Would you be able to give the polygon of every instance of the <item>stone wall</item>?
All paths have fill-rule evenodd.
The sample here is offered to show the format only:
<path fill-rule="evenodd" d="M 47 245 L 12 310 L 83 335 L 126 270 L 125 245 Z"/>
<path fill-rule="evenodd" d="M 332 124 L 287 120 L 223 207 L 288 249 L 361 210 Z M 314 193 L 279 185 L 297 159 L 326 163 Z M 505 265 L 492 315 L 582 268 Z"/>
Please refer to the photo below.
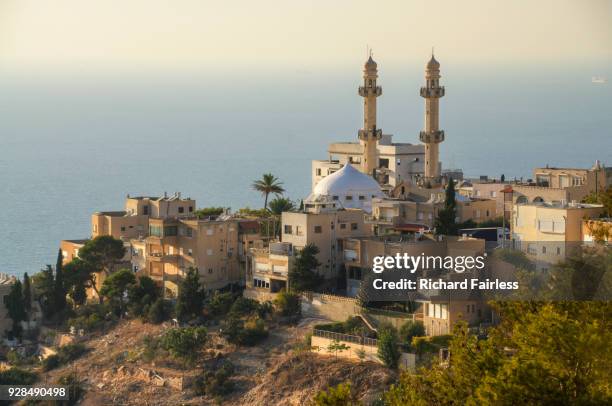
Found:
<path fill-rule="evenodd" d="M 341 322 L 358 314 L 360 309 L 355 298 L 324 294 L 309 292 L 305 292 L 302 296 L 302 315 L 305 317 L 313 317 L 329 319 L 329 320 Z"/>

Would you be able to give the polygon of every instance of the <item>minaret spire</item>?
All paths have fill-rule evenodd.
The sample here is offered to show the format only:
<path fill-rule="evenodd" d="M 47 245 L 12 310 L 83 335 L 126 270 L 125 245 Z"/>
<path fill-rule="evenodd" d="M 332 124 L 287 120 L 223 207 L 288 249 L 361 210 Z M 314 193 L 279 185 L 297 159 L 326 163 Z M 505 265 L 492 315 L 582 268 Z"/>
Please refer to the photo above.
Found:
<path fill-rule="evenodd" d="M 361 165 L 361 171 L 372 176 L 378 164 L 378 155 L 377 144 L 382 135 L 382 131 L 377 128 L 376 117 L 377 111 L 376 100 L 382 93 L 382 88 L 376 84 L 378 76 L 376 63 L 372 57 L 372 51 L 370 48 L 368 59 L 364 65 L 363 76 L 363 86 L 359 86 L 358 94 L 364 98 L 364 123 L 362 128 L 358 133 L 358 137 L 363 148 L 363 153 Z"/>
<path fill-rule="evenodd" d="M 439 159 L 439 143 L 443 142 L 445 138 L 445 132 L 439 129 L 439 99 L 445 95 L 445 88 L 439 85 L 440 73 L 440 65 L 434 56 L 434 50 L 432 46 L 432 55 L 430 60 L 426 66 L 425 73 L 426 85 L 420 89 L 420 94 L 425 100 L 425 121 L 424 130 L 420 132 L 420 139 L 425 145 L 425 166 L 424 183 L 433 187 L 440 185 L 441 181 Z"/>

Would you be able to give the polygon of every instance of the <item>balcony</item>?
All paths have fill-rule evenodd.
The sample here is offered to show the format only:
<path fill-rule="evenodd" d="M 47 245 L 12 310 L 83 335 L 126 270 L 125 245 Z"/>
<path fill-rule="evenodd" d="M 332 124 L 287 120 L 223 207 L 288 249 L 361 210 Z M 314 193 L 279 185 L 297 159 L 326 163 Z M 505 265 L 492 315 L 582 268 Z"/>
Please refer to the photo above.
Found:
<path fill-rule="evenodd" d="M 370 87 L 360 86 L 358 90 L 358 94 L 363 97 L 372 96 L 373 96 L 377 97 L 382 95 L 382 88 L 379 86 L 374 87 Z"/>
<path fill-rule="evenodd" d="M 432 132 L 421 131 L 419 134 L 420 141 L 424 143 L 439 143 L 444 141 L 445 140 L 445 136 L 444 131 L 440 130 L 436 131 L 430 131 Z"/>
<path fill-rule="evenodd" d="M 399 221 L 399 217 L 398 216 L 388 217 L 379 217 L 372 215 L 366 215 L 365 218 L 365 223 L 371 224 L 392 225 L 396 225 L 400 223 Z"/>
<path fill-rule="evenodd" d="M 431 88 L 427 87 L 421 87 L 420 89 L 420 93 L 421 97 L 428 98 L 439 98 L 444 96 L 445 94 L 445 89 L 442 85 L 438 87 Z"/>

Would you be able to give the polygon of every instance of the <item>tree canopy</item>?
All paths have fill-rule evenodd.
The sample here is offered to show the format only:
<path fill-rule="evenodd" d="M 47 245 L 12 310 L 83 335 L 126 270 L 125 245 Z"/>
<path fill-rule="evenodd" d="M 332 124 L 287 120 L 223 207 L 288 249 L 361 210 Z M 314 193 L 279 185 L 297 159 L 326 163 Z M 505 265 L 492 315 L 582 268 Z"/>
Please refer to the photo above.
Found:
<path fill-rule="evenodd" d="M 316 257 L 319 252 L 318 247 L 311 243 L 310 243 L 297 253 L 295 260 L 292 267 L 289 272 L 289 285 L 292 290 L 298 291 L 313 290 L 318 287 L 322 280 L 322 278 L 316 271 L 320 264 Z"/>
<path fill-rule="evenodd" d="M 264 197 L 264 208 L 268 208 L 268 198 L 270 194 L 280 195 L 285 191 L 279 179 L 270 173 L 265 173 L 267 174 L 263 174 L 262 178 L 254 181 L 252 185 L 253 189 L 261 193 Z"/>

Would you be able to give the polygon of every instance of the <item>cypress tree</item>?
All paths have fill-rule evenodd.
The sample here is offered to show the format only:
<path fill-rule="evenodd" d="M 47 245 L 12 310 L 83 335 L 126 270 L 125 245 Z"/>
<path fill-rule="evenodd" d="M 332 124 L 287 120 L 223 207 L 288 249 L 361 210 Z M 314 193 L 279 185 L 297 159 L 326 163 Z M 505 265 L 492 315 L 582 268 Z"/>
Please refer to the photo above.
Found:
<path fill-rule="evenodd" d="M 23 290 L 23 294 L 24 308 L 27 314 L 26 315 L 27 319 L 29 320 L 32 305 L 31 300 L 32 302 L 31 287 L 31 282 L 27 272 L 24 275 Z"/>
<path fill-rule="evenodd" d="M 56 313 L 64 310 L 66 305 L 66 290 L 64 285 L 63 264 L 63 257 L 61 249 L 59 249 L 58 254 L 55 272 L 54 291 L 54 309 Z"/>
<path fill-rule="evenodd" d="M 455 185 L 451 176 L 447 185 L 445 192 L 445 204 L 443 209 L 439 210 L 435 223 L 436 233 L 440 235 L 451 235 L 456 233 L 456 224 L 455 220 L 456 214 Z"/>

